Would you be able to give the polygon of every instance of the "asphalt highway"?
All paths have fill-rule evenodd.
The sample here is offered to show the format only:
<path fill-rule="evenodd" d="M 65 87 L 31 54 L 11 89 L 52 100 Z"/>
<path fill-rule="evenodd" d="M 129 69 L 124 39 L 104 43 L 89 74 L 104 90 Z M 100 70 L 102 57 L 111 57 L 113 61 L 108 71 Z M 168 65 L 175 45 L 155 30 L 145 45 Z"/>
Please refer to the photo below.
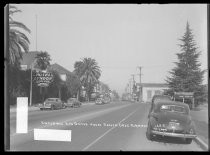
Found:
<path fill-rule="evenodd" d="M 194 141 L 190 144 L 185 144 L 183 140 L 177 138 L 157 137 L 154 141 L 150 141 L 146 138 L 147 118 L 150 104 L 142 103 L 136 103 L 121 101 L 117 102 L 113 102 L 109 104 L 99 105 L 92 105 L 82 106 L 79 108 L 72 108 L 56 110 L 34 111 L 30 111 L 28 114 L 28 133 L 24 134 L 16 133 L 16 113 L 10 113 L 10 150 L 15 151 L 203 151 Z M 71 141 L 67 141 L 63 142 L 59 141 L 52 141 L 34 140 L 34 129 L 48 129 L 71 130 Z"/>

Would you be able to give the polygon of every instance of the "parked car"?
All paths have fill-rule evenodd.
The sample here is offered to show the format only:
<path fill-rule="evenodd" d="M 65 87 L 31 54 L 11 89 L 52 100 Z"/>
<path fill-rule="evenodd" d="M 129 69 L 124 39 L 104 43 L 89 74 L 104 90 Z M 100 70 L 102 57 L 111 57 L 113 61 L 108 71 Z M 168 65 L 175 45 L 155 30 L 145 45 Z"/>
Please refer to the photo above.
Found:
<path fill-rule="evenodd" d="M 106 104 L 111 102 L 111 97 L 107 94 L 101 94 L 101 96 L 100 94 L 96 100 L 95 99 L 95 104 L 99 104 L 98 105 L 102 104 Z"/>
<path fill-rule="evenodd" d="M 44 102 L 44 103 L 39 105 L 40 110 L 47 109 L 52 109 L 50 110 L 59 109 L 65 108 L 65 106 L 63 102 L 62 102 L 60 98 L 47 98 Z"/>
<path fill-rule="evenodd" d="M 155 104 L 153 109 L 149 115 L 148 125 L 146 133 L 146 135 L 149 140 L 153 140 L 156 135 L 175 137 L 183 138 L 187 144 L 190 144 L 192 141 L 196 136 L 196 134 L 194 124 L 189 113 L 190 113 L 190 110 L 188 105 L 184 103 L 172 101 L 160 101 Z"/>
<path fill-rule="evenodd" d="M 80 107 L 81 106 L 81 102 L 76 99 L 78 98 L 70 98 L 66 101 L 68 102 L 64 104 L 66 105 L 64 106 L 69 107 Z"/>
<path fill-rule="evenodd" d="M 100 105 L 105 103 L 102 101 L 102 97 L 98 97 L 95 101 L 95 104 Z"/>

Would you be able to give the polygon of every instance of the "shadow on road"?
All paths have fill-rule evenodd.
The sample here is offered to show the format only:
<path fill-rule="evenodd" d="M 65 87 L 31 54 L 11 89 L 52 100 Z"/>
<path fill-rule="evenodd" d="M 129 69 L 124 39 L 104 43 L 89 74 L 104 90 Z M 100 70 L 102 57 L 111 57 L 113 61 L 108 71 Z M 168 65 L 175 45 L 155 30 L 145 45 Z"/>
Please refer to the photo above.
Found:
<path fill-rule="evenodd" d="M 163 143 L 176 144 L 186 144 L 185 140 L 181 138 L 171 137 L 165 137 L 156 135 L 153 140 L 154 141 Z"/>

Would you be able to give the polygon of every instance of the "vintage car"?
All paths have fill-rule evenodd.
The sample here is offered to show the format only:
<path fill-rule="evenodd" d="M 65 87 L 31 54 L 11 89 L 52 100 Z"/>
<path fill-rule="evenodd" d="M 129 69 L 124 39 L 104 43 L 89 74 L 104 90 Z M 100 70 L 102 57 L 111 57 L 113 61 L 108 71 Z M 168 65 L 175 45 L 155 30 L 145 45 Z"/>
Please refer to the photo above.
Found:
<path fill-rule="evenodd" d="M 110 103 L 111 102 L 111 98 L 110 98 L 109 94 L 105 93 L 107 94 L 100 94 L 95 101 L 95 104 L 99 105 L 104 104 Z"/>
<path fill-rule="evenodd" d="M 102 97 L 98 97 L 95 101 L 95 104 L 99 105 L 104 104 Z"/>
<path fill-rule="evenodd" d="M 81 106 L 81 102 L 76 99 L 78 98 L 70 98 L 67 100 L 67 103 L 65 103 L 66 108 L 67 107 L 73 107 L 71 108 L 76 107 L 80 107 Z"/>
<path fill-rule="evenodd" d="M 190 144 L 192 141 L 196 136 L 194 125 L 194 124 L 189 113 L 190 113 L 190 110 L 188 105 L 184 103 L 172 101 L 164 101 L 162 100 L 154 104 L 154 108 L 152 110 L 149 115 L 148 125 L 147 128 L 146 135 L 149 140 L 153 140 L 156 135 L 166 136 L 173 137 L 179 137 L 184 139 L 187 144 Z"/>
<path fill-rule="evenodd" d="M 63 102 L 62 102 L 60 98 L 47 98 L 44 102 L 43 104 L 39 104 L 39 106 L 40 110 L 47 109 L 52 109 L 50 110 L 59 109 L 65 108 L 65 106 Z"/>

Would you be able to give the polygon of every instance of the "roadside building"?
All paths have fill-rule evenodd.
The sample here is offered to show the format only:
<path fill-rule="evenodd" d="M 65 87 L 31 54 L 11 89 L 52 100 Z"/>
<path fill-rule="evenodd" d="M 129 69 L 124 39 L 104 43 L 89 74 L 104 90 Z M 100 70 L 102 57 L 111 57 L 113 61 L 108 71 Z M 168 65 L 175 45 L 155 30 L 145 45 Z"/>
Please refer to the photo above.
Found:
<path fill-rule="evenodd" d="M 142 91 L 137 91 L 141 94 L 139 96 L 143 102 L 151 102 L 153 96 L 155 95 L 159 95 L 164 93 L 164 89 L 165 90 L 169 89 L 168 85 L 164 83 L 143 83 L 139 84 L 139 83 L 137 84 L 138 88 L 139 89 Z"/>
<path fill-rule="evenodd" d="M 37 71 L 39 70 L 36 64 L 36 58 L 37 54 L 41 53 L 38 51 L 32 51 L 27 53 L 22 53 L 22 60 L 20 62 L 20 66 L 22 70 L 28 70 L 32 68 L 32 70 L 36 70 Z M 55 63 L 51 65 L 47 68 L 46 72 L 47 71 L 53 70 L 57 72 L 60 78 L 63 82 L 65 82 L 67 77 L 67 74 L 74 74 L 62 66 L 56 63 Z M 60 97 L 61 99 L 62 95 L 62 89 L 61 87 L 58 91 L 58 93 L 59 95 L 55 97 Z M 31 73 L 31 80 L 32 78 L 32 71 Z M 34 99 L 34 95 L 32 95 L 33 97 Z"/>
<path fill-rule="evenodd" d="M 36 64 L 35 66 L 36 58 L 36 57 L 39 52 L 37 51 L 32 51 L 27 53 L 23 52 L 22 55 L 22 59 L 20 61 L 20 66 L 22 70 L 26 70 L 31 69 L 31 67 L 35 68 L 36 70 Z"/>
<path fill-rule="evenodd" d="M 56 63 L 55 63 L 51 65 L 50 65 L 47 70 L 52 71 L 52 70 L 57 72 L 60 78 L 63 82 L 66 82 L 67 74 L 71 74 L 69 75 L 74 74 L 62 66 Z M 62 98 L 62 87 L 60 87 L 58 91 L 59 91 L 59 98 L 63 99 Z"/>

